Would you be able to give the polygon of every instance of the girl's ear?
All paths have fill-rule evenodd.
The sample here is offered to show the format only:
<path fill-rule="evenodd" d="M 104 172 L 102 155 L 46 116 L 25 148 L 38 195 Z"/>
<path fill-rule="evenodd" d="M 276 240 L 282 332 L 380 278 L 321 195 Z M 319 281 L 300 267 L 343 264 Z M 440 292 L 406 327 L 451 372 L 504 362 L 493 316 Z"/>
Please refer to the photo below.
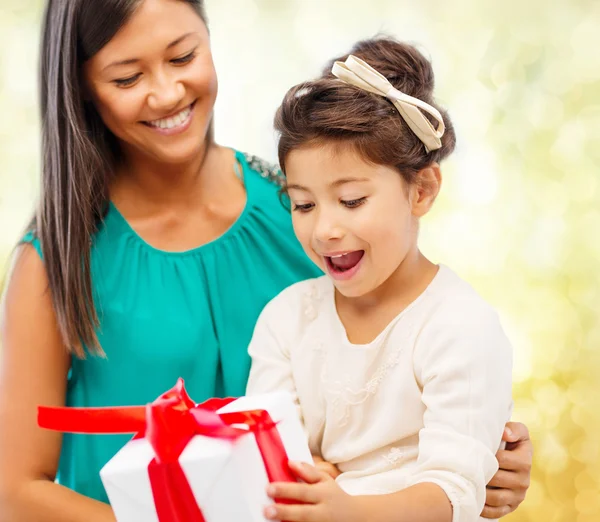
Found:
<path fill-rule="evenodd" d="M 438 163 L 434 163 L 418 172 L 414 183 L 410 186 L 411 194 L 411 204 L 412 214 L 416 217 L 421 217 L 428 213 L 440 191 L 442 179 L 440 167 Z"/>

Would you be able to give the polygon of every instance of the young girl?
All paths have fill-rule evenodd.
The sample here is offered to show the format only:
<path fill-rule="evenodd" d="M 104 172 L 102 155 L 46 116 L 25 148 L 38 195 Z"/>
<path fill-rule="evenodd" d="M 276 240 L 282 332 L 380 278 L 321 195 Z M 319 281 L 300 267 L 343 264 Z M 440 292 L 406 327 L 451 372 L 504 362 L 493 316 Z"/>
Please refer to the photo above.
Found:
<path fill-rule="evenodd" d="M 279 159 L 287 180 L 295 232 L 306 253 L 327 275 L 292 285 L 268 304 L 259 318 L 249 350 L 253 361 L 247 390 L 249 394 L 285 388 L 296 396 L 313 454 L 336 466 L 341 473 L 335 480 L 315 467 L 291 465 L 305 484 L 272 484 L 269 496 L 296 500 L 301 504 L 274 504 L 266 508 L 266 517 L 289 521 L 351 521 L 468 522 L 477 520 L 484 506 L 486 485 L 499 466 L 494 457 L 511 410 L 511 347 L 499 323 L 498 315 L 471 287 L 446 266 L 433 264 L 420 252 L 417 241 L 420 218 L 430 210 L 441 186 L 440 162 L 452 152 L 456 140 L 449 116 L 433 102 L 434 77 L 430 63 L 413 47 L 387 38 L 361 42 L 318 80 L 297 85 L 288 92 L 276 116 L 276 128 L 280 132 Z"/>

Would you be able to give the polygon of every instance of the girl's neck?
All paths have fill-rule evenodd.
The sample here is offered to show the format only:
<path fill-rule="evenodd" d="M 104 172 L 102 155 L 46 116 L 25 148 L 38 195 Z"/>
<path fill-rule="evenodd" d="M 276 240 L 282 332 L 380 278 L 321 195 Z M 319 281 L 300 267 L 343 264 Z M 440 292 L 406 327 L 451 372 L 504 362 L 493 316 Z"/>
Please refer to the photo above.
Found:
<path fill-rule="evenodd" d="M 370 293 L 359 297 L 345 297 L 336 290 L 335 301 L 338 314 L 346 330 L 347 336 L 350 341 L 357 344 L 367 344 L 377 337 L 393 319 L 397 316 L 422 294 L 433 280 L 440 268 L 431 262 L 415 247 L 386 281 Z"/>

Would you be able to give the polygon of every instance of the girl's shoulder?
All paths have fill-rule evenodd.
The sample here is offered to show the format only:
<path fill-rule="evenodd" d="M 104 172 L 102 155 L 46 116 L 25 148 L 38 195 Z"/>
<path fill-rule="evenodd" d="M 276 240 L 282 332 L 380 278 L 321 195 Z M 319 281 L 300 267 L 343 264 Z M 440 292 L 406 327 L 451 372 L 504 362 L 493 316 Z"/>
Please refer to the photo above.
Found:
<path fill-rule="evenodd" d="M 451 270 L 442 265 L 438 274 L 414 310 L 413 319 L 417 327 L 418 335 L 415 343 L 424 352 L 433 352 L 437 349 L 443 350 L 448 346 L 455 346 L 455 350 L 462 350 L 466 356 L 473 350 L 483 353 L 491 350 L 509 353 L 511 349 L 502 326 L 499 313 L 468 283 Z"/>
<path fill-rule="evenodd" d="M 431 315 L 432 318 L 455 325 L 463 326 L 470 323 L 479 323 L 483 321 L 493 321 L 497 316 L 497 312 L 477 291 L 474 287 L 445 265 L 440 265 L 438 274 L 426 292 L 430 299 L 429 305 L 437 313 Z"/>
<path fill-rule="evenodd" d="M 322 306 L 327 306 L 328 300 L 333 292 L 333 286 L 326 275 L 307 279 L 290 285 L 273 298 L 264 308 L 262 314 L 262 320 L 272 324 L 287 325 L 293 325 L 298 326 L 316 318 Z"/>

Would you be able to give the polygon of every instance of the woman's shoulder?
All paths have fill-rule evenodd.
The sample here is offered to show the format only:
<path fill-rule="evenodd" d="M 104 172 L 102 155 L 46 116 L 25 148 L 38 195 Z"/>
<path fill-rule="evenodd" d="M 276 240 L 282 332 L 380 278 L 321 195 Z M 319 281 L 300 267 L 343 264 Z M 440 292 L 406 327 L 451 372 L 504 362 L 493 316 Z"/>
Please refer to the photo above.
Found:
<path fill-rule="evenodd" d="M 285 185 L 285 177 L 281 169 L 277 163 L 271 162 L 268 161 L 259 156 L 244 152 L 237 152 L 238 160 L 242 160 L 246 165 L 248 170 L 258 175 L 263 179 L 271 184 L 275 188 L 282 189 Z"/>
<path fill-rule="evenodd" d="M 32 246 L 37 252 L 39 256 L 43 259 L 43 256 L 40 239 L 33 229 L 29 229 L 21 239 L 20 244 L 28 244 Z"/>

